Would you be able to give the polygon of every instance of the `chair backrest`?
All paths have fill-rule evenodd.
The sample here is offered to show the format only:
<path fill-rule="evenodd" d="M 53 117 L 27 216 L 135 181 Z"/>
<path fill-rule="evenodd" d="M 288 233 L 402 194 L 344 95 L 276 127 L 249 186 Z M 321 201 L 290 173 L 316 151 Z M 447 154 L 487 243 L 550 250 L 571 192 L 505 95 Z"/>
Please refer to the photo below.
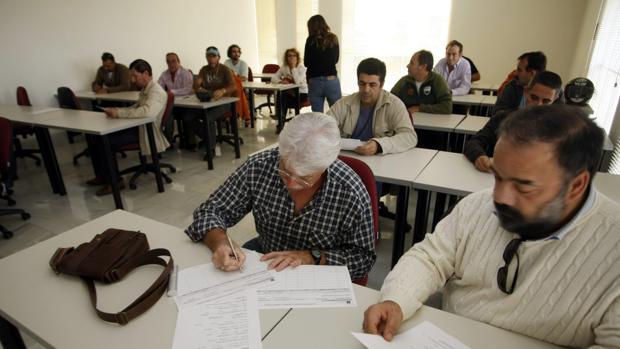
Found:
<path fill-rule="evenodd" d="M 252 82 L 253 80 L 253 75 L 252 71 L 250 67 L 248 67 L 248 81 Z"/>
<path fill-rule="evenodd" d="M 280 68 L 281 67 L 277 64 L 266 64 L 263 68 L 262 73 L 274 74 L 277 73 Z M 267 82 L 271 80 L 268 78 L 262 78 L 261 81 L 263 82 Z"/>
<path fill-rule="evenodd" d="M 77 110 L 81 109 L 80 103 L 75 95 L 71 89 L 67 87 L 59 87 L 57 90 L 57 96 L 60 108 L 71 109 L 77 109 Z"/>
<path fill-rule="evenodd" d="M 379 196 L 378 198 L 376 183 L 374 175 L 372 171 L 367 164 L 360 160 L 345 156 L 340 155 L 338 158 L 349 166 L 353 171 L 357 173 L 369 194 L 372 209 L 373 227 L 375 243 L 378 241 L 379 235 L 379 223 L 378 204 Z M 363 277 L 363 278 L 352 280 L 355 283 L 359 285 L 366 286 L 368 282 L 368 276 Z"/>
<path fill-rule="evenodd" d="M 168 141 L 172 144 L 173 138 L 174 124 L 174 120 L 172 116 L 172 112 L 174 104 L 174 96 L 171 91 L 167 91 L 167 100 L 163 115 L 161 121 L 161 128 L 162 132 Z"/>
<path fill-rule="evenodd" d="M 17 99 L 17 104 L 21 106 L 31 106 L 31 102 L 29 101 L 29 97 L 25 88 L 21 86 L 20 85 L 17 89 L 16 93 Z"/>
<path fill-rule="evenodd" d="M 9 167 L 10 155 L 10 150 L 12 138 L 12 126 L 9 120 L 3 117 L 0 117 L 0 173 L 6 173 Z"/>

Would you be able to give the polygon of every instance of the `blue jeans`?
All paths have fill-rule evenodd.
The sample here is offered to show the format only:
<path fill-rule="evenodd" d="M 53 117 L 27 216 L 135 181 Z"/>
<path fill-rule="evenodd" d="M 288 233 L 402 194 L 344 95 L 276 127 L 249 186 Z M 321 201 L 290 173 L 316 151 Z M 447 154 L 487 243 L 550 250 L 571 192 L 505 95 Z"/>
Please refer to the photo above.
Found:
<path fill-rule="evenodd" d="M 325 99 L 326 99 L 330 107 L 338 100 L 341 98 L 341 91 L 339 79 L 336 77 L 330 80 L 324 76 L 319 77 L 313 77 L 308 80 L 308 85 L 309 91 L 308 95 L 310 102 L 312 111 L 317 112 L 323 112 Z"/>

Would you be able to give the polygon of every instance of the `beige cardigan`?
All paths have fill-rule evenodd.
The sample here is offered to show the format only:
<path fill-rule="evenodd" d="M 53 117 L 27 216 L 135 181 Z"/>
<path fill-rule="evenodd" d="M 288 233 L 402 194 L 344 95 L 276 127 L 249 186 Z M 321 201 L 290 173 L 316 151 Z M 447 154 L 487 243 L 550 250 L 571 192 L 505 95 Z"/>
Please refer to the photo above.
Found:
<path fill-rule="evenodd" d="M 167 95 L 160 85 L 152 79 L 147 86 L 140 91 L 138 101 L 130 107 L 126 108 L 119 108 L 118 118 L 140 118 L 150 116 L 155 116 L 156 120 L 153 126 L 155 142 L 158 154 L 164 151 L 170 145 L 162 132 L 161 127 L 161 123 L 167 100 Z M 150 149 L 148 141 L 148 137 L 145 125 L 141 125 L 139 131 L 140 148 L 143 155 L 150 155 Z"/>
<path fill-rule="evenodd" d="M 376 104 L 373 116 L 373 139 L 381 146 L 383 154 L 404 152 L 415 147 L 417 143 L 417 135 L 409 118 L 408 112 L 401 100 L 387 91 L 382 90 L 378 100 Z M 359 92 L 339 99 L 326 113 L 335 117 L 338 123 L 342 138 L 350 138 L 357 124 L 360 112 L 360 101 Z"/>

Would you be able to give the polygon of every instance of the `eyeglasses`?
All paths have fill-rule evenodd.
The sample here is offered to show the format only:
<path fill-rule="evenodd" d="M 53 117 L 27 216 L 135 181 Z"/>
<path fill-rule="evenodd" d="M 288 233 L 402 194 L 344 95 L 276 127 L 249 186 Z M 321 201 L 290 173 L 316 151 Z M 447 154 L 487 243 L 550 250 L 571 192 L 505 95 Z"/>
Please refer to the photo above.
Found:
<path fill-rule="evenodd" d="M 278 173 L 284 178 L 288 180 L 294 181 L 299 184 L 303 187 L 305 188 L 309 188 L 313 185 L 307 181 L 307 180 L 291 174 L 281 169 L 278 169 Z"/>
<path fill-rule="evenodd" d="M 519 256 L 517 252 L 518 248 L 523 241 L 521 238 L 517 238 L 510 241 L 507 245 L 505 249 L 503 254 L 503 258 L 505 265 L 498 270 L 497 277 L 498 286 L 500 290 L 507 294 L 512 294 L 516 285 L 518 275 L 519 267 Z M 510 263 L 516 254 L 517 264 L 511 284 L 509 289 L 507 284 L 509 267 Z"/>

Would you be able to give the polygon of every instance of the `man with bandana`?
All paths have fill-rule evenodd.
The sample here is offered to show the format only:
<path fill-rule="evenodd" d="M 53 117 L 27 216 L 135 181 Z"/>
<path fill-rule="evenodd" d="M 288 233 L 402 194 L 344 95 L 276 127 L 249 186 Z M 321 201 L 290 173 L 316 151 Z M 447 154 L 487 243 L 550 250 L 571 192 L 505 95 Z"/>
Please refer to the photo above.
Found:
<path fill-rule="evenodd" d="M 402 321 L 410 318 L 433 293 L 443 287 L 443 309 L 465 317 L 561 346 L 600 348 L 620 348 L 620 214 L 620 207 L 591 185 L 603 144 L 603 131 L 577 108 L 561 105 L 528 107 L 509 116 L 501 126 L 492 168 L 495 178 L 494 188 L 472 194 L 464 198 L 445 219 L 438 224 L 435 231 L 403 255 L 382 286 L 380 302 L 368 308 L 364 317 L 364 330 L 392 340 Z"/>

